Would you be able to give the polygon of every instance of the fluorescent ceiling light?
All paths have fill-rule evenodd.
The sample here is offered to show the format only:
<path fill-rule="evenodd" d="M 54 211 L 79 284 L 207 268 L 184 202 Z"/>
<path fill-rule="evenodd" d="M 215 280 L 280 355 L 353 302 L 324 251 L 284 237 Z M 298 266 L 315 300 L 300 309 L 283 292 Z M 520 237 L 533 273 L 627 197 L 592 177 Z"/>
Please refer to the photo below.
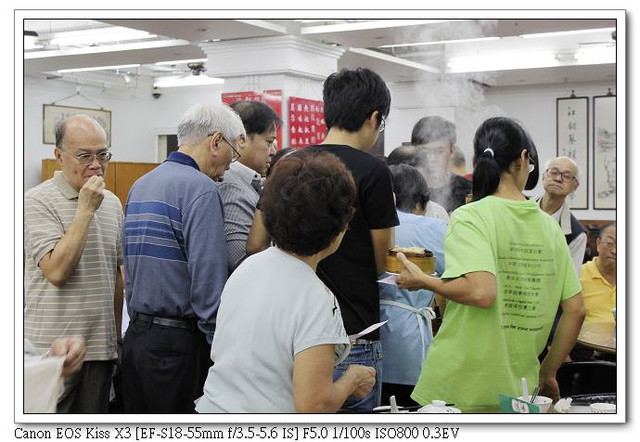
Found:
<path fill-rule="evenodd" d="M 163 77 L 154 82 L 154 87 L 163 88 L 171 87 L 192 86 L 223 84 L 225 80 L 221 78 L 207 76 L 207 75 L 202 74 L 200 75 L 191 75 L 184 77 Z"/>
<path fill-rule="evenodd" d="M 605 47 L 584 49 L 576 52 L 575 57 L 579 64 L 611 64 L 616 63 L 616 54 L 615 47 L 611 46 L 609 47 Z"/>
<path fill-rule="evenodd" d="M 78 72 L 93 71 L 110 70 L 123 69 L 139 67 L 141 64 L 131 64 L 127 65 L 117 65 L 111 66 L 93 67 L 79 68 L 65 69 L 61 69 L 56 72 L 60 73 L 65 73 Z"/>
<path fill-rule="evenodd" d="M 202 58 L 198 59 L 193 59 L 179 60 L 167 61 L 157 62 L 154 64 L 159 65 L 172 65 L 179 64 L 192 63 L 207 62 L 208 58 Z"/>
<path fill-rule="evenodd" d="M 29 50 L 43 48 L 43 45 L 38 42 L 38 38 L 36 34 L 36 36 L 30 35 L 24 35 L 24 50 Z"/>
<path fill-rule="evenodd" d="M 466 20 L 379 20 L 375 21 L 366 21 L 351 23 L 346 23 L 318 26 L 304 27 L 300 29 L 301 34 L 311 34 L 352 31 L 378 29 L 412 26 L 431 24 L 447 22 L 468 21 Z"/>
<path fill-rule="evenodd" d="M 107 27 L 95 29 L 76 31 L 62 32 L 54 34 L 50 40 L 51 45 L 63 46 L 89 44 L 110 42 L 145 39 L 153 38 L 157 36 L 144 31 L 121 27 Z"/>
<path fill-rule="evenodd" d="M 378 48 L 385 48 L 408 47 L 424 46 L 433 45 L 461 43 L 483 41 L 487 41 L 500 40 L 502 37 L 477 37 L 477 38 L 446 40 L 423 42 L 412 43 L 392 44 L 380 46 Z"/>
<path fill-rule="evenodd" d="M 47 50 L 24 53 L 24 59 L 35 59 L 75 55 L 80 55 L 104 53 L 132 50 L 137 50 L 168 47 L 187 46 L 191 43 L 185 40 L 158 40 L 154 41 L 140 42 L 91 47 L 67 48 L 56 50 Z"/>
<path fill-rule="evenodd" d="M 587 34 L 605 32 L 611 32 L 617 29 L 613 27 L 611 28 L 587 29 L 554 32 L 542 33 L 538 33 L 524 34 L 519 36 L 524 39 L 541 38 L 550 37 L 571 35 L 582 34 Z"/>
<path fill-rule="evenodd" d="M 499 53 L 487 55 L 452 57 L 447 64 L 449 73 L 462 73 L 475 72 L 498 71 L 549 67 L 560 66 L 561 64 L 555 57 L 554 53 L 550 51 L 540 51 L 536 52 L 506 53 Z"/>

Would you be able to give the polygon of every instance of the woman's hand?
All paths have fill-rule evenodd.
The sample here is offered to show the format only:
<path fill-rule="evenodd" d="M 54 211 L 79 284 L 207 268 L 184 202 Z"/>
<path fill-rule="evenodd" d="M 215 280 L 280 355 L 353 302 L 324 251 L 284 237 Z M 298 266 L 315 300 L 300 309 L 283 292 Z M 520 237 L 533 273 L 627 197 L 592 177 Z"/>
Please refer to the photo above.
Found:
<path fill-rule="evenodd" d="M 405 269 L 396 277 L 396 283 L 399 288 L 411 290 L 425 289 L 425 278 L 428 278 L 417 265 L 408 260 L 403 253 L 397 253 L 396 257 L 401 262 Z"/>

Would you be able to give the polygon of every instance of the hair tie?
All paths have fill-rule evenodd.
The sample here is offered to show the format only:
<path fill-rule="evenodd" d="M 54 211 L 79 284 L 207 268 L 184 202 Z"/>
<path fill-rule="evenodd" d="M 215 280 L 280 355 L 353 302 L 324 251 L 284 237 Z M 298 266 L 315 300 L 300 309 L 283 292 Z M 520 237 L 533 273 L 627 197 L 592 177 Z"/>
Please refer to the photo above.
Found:
<path fill-rule="evenodd" d="M 493 149 L 489 148 L 486 148 L 483 152 L 483 154 L 488 152 L 490 153 L 492 158 L 494 157 L 494 153 Z"/>

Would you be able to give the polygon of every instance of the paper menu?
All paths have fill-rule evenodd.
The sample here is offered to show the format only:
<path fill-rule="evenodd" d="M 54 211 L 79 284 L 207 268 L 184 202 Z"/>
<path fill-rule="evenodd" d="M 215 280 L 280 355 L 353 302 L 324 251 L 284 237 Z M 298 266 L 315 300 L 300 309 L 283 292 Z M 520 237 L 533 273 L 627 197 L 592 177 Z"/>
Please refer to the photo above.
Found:
<path fill-rule="evenodd" d="M 381 327 L 389 321 L 385 319 L 385 321 L 374 324 L 366 328 L 360 332 L 356 334 L 352 335 L 349 336 L 350 343 L 353 345 L 357 339 L 372 332 Z"/>

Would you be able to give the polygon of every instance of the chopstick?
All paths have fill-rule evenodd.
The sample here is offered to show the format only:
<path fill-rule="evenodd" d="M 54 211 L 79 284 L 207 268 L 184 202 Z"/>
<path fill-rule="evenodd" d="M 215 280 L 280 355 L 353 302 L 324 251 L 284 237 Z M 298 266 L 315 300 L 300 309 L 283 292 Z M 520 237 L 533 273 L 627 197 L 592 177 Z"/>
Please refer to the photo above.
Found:
<path fill-rule="evenodd" d="M 530 403 L 533 404 L 535 403 L 535 400 L 539 392 L 540 388 L 539 386 L 536 386 L 534 389 L 533 393 L 530 399 Z"/>

